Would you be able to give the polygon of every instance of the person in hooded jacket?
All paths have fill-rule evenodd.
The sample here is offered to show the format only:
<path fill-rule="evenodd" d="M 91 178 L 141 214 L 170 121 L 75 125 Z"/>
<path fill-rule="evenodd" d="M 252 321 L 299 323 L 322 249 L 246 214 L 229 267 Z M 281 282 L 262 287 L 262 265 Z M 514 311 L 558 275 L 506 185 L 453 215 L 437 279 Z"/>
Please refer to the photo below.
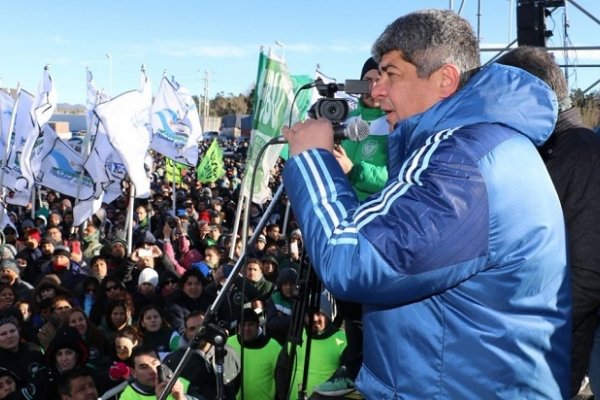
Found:
<path fill-rule="evenodd" d="M 68 326 L 60 329 L 56 334 L 49 346 L 45 355 L 46 359 L 46 365 L 37 371 L 34 377 L 33 384 L 27 387 L 27 393 L 29 398 L 33 400 L 54 400 L 60 398 L 58 391 L 58 381 L 63 374 L 77 367 L 85 367 L 88 360 L 89 349 L 75 328 Z M 94 379 L 96 386 L 101 391 L 109 385 L 106 372 L 99 374 L 97 370 L 94 374 Z"/>
<path fill-rule="evenodd" d="M 179 289 L 172 294 L 166 301 L 166 318 L 169 324 L 180 334 L 185 333 L 185 318 L 191 311 L 206 311 L 212 303 L 213 298 L 205 291 L 206 279 L 198 269 L 192 268 L 185 272 L 179 282 Z"/>
<path fill-rule="evenodd" d="M 372 52 L 382 74 L 371 91 L 395 129 L 388 137 L 388 182 L 380 193 L 361 204 L 333 154 L 333 129 L 328 119 L 308 120 L 283 129 L 292 156 L 286 162 L 283 179 L 295 215 L 306 242 L 306 248 L 318 277 L 336 298 L 362 304 L 364 340 L 363 363 L 355 386 L 366 398 L 546 398 L 569 398 L 571 303 L 564 218 L 555 188 L 536 147 L 547 141 L 557 121 L 558 100 L 546 83 L 521 70 L 495 64 L 480 67 L 478 40 L 466 20 L 449 10 L 434 9 L 413 12 L 394 20 L 376 40 Z M 419 382 L 437 382 L 430 386 Z"/>

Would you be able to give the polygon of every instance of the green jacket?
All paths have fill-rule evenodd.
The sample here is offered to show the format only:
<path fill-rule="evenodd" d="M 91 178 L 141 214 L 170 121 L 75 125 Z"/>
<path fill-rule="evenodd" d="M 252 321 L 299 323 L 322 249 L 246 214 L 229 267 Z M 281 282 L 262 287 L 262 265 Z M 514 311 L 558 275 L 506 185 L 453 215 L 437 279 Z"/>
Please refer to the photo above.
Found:
<path fill-rule="evenodd" d="M 360 118 L 369 123 L 370 127 L 370 131 L 369 135 L 365 140 L 358 142 L 347 140 L 342 141 L 342 146 L 353 165 L 348 177 L 358 197 L 361 201 L 366 199 L 369 195 L 379 192 L 384 186 L 387 181 L 388 141 L 389 126 L 382 111 L 378 108 L 366 108 L 361 100 L 358 107 L 350 113 L 350 117 L 348 123 L 355 118 Z"/>

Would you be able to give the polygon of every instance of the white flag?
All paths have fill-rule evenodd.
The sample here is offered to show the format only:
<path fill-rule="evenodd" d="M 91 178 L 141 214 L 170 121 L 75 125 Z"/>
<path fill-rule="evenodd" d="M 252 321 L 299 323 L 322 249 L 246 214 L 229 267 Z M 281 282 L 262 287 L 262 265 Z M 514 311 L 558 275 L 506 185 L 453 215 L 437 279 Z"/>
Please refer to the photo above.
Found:
<path fill-rule="evenodd" d="M 96 106 L 95 113 L 106 130 L 108 138 L 122 159 L 128 174 L 136 190 L 136 197 L 148 198 L 150 194 L 150 181 L 144 167 L 144 160 L 149 147 L 150 139 L 150 132 L 149 109 L 140 91 L 134 90 L 122 94 L 106 102 Z"/>
<path fill-rule="evenodd" d="M 43 73 L 42 79 L 38 88 L 38 92 L 34 100 L 33 108 L 31 112 L 34 126 L 33 131 L 27 137 L 23 146 L 19 161 L 21 166 L 22 179 L 17 180 L 15 190 L 30 194 L 34 183 L 34 176 L 35 172 L 32 167 L 32 158 L 34 155 L 33 150 L 44 125 L 49 121 L 56 107 L 57 101 L 56 91 L 53 84 L 47 66 Z M 37 146 L 41 145 L 38 142 Z"/>
<path fill-rule="evenodd" d="M 103 202 L 109 204 L 121 195 L 121 181 L 126 177 L 126 170 L 119 154 L 112 145 L 104 128 L 100 122 L 95 116 L 95 126 L 89 128 L 96 132 L 92 145 L 91 150 L 84 164 L 84 168 L 94 184 L 94 188 L 93 192 L 89 197 L 81 196 L 79 200 L 75 205 L 73 209 L 74 220 L 73 225 L 79 226 L 99 209 Z"/>
<path fill-rule="evenodd" d="M 20 160 L 20 156 L 28 135 L 32 134 L 36 134 L 35 125 L 31 113 L 34 99 L 32 95 L 26 91 L 21 89 L 17 95 L 17 103 L 14 128 L 13 129 L 14 135 L 13 144 L 9 152 L 8 161 L 6 165 L 3 185 L 14 192 L 12 196 L 7 197 L 7 203 L 25 206 L 29 203 L 31 197 L 29 192 L 18 192 L 14 189 L 17 187 L 17 180 L 22 179 Z"/>
<path fill-rule="evenodd" d="M 40 170 L 35 176 L 37 183 L 63 194 L 73 197 L 79 195 L 83 197 L 90 197 L 93 192 L 93 184 L 91 178 L 86 173 L 82 173 L 83 163 L 83 156 L 57 136 L 55 132 L 46 124 L 43 130 L 43 145 L 41 146 L 40 153 L 35 155 L 32 161 L 32 166 L 34 170 Z M 34 166 L 34 163 L 39 164 Z"/>
<path fill-rule="evenodd" d="M 6 92 L 0 89 L 0 159 L 5 163 L 4 156 L 6 151 L 6 147 L 10 140 L 11 135 L 9 134 L 10 122 L 13 111 L 14 105 L 14 99 Z"/>
<path fill-rule="evenodd" d="M 110 142 L 98 118 L 94 112 L 96 105 L 110 100 L 109 96 L 96 88 L 91 71 L 87 72 L 87 99 L 86 103 L 87 129 L 86 140 L 92 140 L 92 147 L 84 163 L 84 169 L 94 185 L 90 193 L 80 191 L 78 200 L 73 208 L 74 226 L 79 226 L 92 215 L 99 210 L 103 202 L 110 203 L 121 194 L 121 181 L 125 174 L 124 167 L 120 157 Z M 113 159 L 116 159 L 123 173 L 119 176 L 111 175 L 110 171 L 115 169 Z"/>
<path fill-rule="evenodd" d="M 199 115 L 194 101 L 188 90 L 173 80 L 163 77 L 157 94 L 152 107 L 152 140 L 150 145 L 152 149 L 177 162 L 195 167 L 198 160 L 198 139 L 202 136 L 202 132 Z"/>

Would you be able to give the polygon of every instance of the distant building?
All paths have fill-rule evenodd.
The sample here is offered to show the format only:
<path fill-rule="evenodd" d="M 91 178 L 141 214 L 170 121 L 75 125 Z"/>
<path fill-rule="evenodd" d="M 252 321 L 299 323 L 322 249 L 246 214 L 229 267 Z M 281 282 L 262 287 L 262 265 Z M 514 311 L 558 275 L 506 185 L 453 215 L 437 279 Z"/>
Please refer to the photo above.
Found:
<path fill-rule="evenodd" d="M 54 114 L 51 119 L 49 123 L 58 122 L 67 122 L 69 131 L 74 133 L 78 133 L 82 131 L 87 131 L 87 122 L 85 114 Z"/>
<path fill-rule="evenodd" d="M 249 137 L 251 132 L 252 124 L 252 116 L 247 114 L 230 114 L 222 117 L 222 123 L 220 129 L 220 133 L 223 135 L 235 137 L 245 136 Z"/>

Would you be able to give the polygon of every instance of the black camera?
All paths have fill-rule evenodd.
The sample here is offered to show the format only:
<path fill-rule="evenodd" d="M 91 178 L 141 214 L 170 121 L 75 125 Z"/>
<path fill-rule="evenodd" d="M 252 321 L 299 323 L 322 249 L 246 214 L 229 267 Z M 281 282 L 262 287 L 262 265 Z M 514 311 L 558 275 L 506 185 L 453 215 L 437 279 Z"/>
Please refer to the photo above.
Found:
<path fill-rule="evenodd" d="M 308 112 L 309 116 L 314 119 L 321 118 L 327 118 L 333 125 L 343 123 L 348 117 L 350 111 L 350 107 L 348 101 L 342 98 L 335 98 L 335 93 L 339 91 L 344 91 L 349 94 L 365 94 L 370 93 L 369 82 L 362 80 L 346 80 L 344 84 L 333 82 L 325 83 L 320 78 L 315 81 L 314 85 L 319 93 L 323 97 L 313 104 Z"/>
<path fill-rule="evenodd" d="M 166 218 L 166 222 L 169 226 L 171 229 L 175 229 L 177 226 L 177 222 L 176 217 L 172 216 L 174 215 L 167 214 Z"/>

